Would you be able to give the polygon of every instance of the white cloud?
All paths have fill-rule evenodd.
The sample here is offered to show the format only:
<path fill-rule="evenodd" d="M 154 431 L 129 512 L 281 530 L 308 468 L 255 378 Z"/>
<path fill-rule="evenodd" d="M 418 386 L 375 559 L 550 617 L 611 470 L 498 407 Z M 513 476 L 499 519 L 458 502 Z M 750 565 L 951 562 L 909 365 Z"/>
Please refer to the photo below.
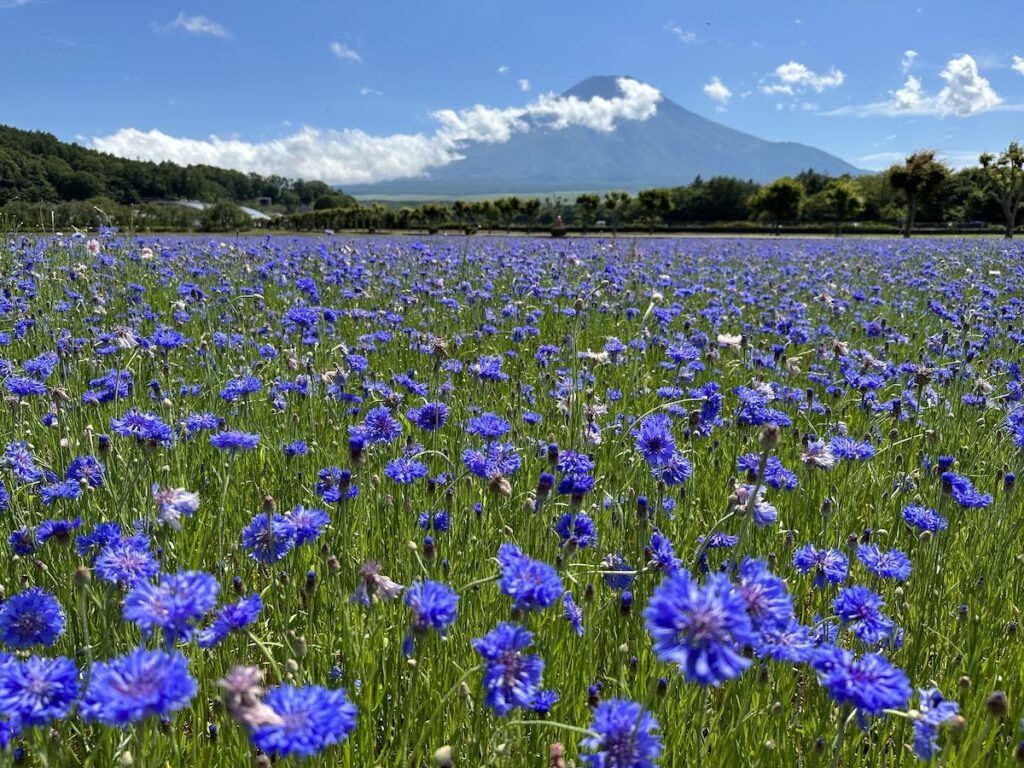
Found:
<path fill-rule="evenodd" d="M 733 94 L 731 90 L 720 80 L 718 76 L 713 76 L 709 82 L 703 86 L 703 92 L 714 101 L 721 105 L 727 104 Z"/>
<path fill-rule="evenodd" d="M 531 83 L 529 79 L 524 78 L 518 80 L 517 83 L 521 91 L 528 92 L 531 88 Z"/>
<path fill-rule="evenodd" d="M 40 0 L 0 0 L 0 9 L 7 9 L 20 7 L 36 3 Z"/>
<path fill-rule="evenodd" d="M 1017 109 L 1015 105 L 1004 105 L 1004 100 L 995 91 L 987 79 L 980 74 L 976 61 L 968 54 L 949 60 L 940 74 L 945 83 L 944 87 L 934 94 L 926 92 L 921 81 L 912 75 L 908 76 L 903 86 L 890 92 L 890 98 L 885 101 L 837 109 L 827 114 L 838 115 L 937 116 L 941 117 L 952 116 L 965 117 L 998 108 Z"/>
<path fill-rule="evenodd" d="M 918 56 L 918 52 L 909 49 L 905 51 L 901 60 L 901 65 L 904 75 L 913 67 L 915 61 Z"/>
<path fill-rule="evenodd" d="M 833 66 L 827 73 L 817 73 L 800 63 L 792 60 L 784 64 L 779 65 L 771 76 L 774 80 L 761 85 L 760 90 L 766 94 L 783 94 L 792 96 L 809 89 L 819 93 L 842 85 L 845 79 L 845 74 Z"/>
<path fill-rule="evenodd" d="M 129 127 L 91 141 L 94 148 L 120 156 L 158 161 L 167 160 L 183 165 L 204 164 L 252 172 L 352 184 L 423 175 L 427 170 L 459 160 L 466 142 L 506 143 L 514 134 L 541 128 L 556 130 L 579 125 L 602 133 L 614 131 L 617 120 L 642 121 L 654 116 L 662 96 L 654 87 L 622 77 L 617 81 L 621 95 L 611 98 L 595 97 L 589 101 L 545 93 L 524 106 L 500 109 L 478 105 L 462 110 L 442 110 L 432 114 L 439 126 L 432 134 L 399 134 L 377 137 L 358 130 L 323 131 L 307 127 L 281 139 L 258 143 L 214 136 L 202 140 L 174 137 L 157 130 L 143 131 Z"/>
<path fill-rule="evenodd" d="M 500 74 L 505 74 L 509 71 L 509 67 L 506 65 L 502 65 L 497 68 L 497 72 Z"/>
<path fill-rule="evenodd" d="M 222 25 L 202 15 L 188 16 L 180 12 L 177 17 L 166 26 L 171 30 L 180 30 L 192 35 L 211 36 L 227 39 L 232 38 L 232 33 Z"/>
<path fill-rule="evenodd" d="M 868 154 L 857 158 L 857 166 L 868 170 L 879 171 L 884 170 L 895 164 L 902 163 L 913 151 L 890 151 Z M 978 165 L 979 151 L 969 150 L 945 150 L 939 153 L 939 158 L 955 169 L 974 166 Z"/>
<path fill-rule="evenodd" d="M 1024 75 L 1024 58 L 1018 55 L 1014 55 L 1013 58 L 1011 68 L 1020 74 Z"/>
<path fill-rule="evenodd" d="M 365 86 L 360 89 L 360 96 L 383 96 L 383 93 L 378 90 Z"/>
<path fill-rule="evenodd" d="M 685 44 L 689 44 L 697 42 L 697 36 L 694 32 L 683 28 L 674 22 L 670 21 L 665 25 L 664 29 L 668 31 L 681 42 Z"/>
<path fill-rule="evenodd" d="M 358 62 L 362 61 L 360 54 L 343 43 L 335 41 L 330 43 L 329 48 L 330 51 L 337 59 Z"/>

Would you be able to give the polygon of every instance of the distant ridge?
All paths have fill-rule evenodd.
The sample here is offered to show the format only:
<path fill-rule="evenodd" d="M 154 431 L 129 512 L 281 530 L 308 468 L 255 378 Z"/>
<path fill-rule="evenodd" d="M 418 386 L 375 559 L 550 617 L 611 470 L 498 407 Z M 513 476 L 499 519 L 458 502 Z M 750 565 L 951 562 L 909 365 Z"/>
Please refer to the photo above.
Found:
<path fill-rule="evenodd" d="M 350 194 L 401 194 L 449 196 L 518 193 L 522 194 L 572 190 L 637 189 L 688 184 L 697 176 L 708 177 L 722 175 L 765 182 L 810 168 L 830 175 L 859 174 L 864 172 L 830 153 L 796 142 L 770 142 L 704 118 L 663 97 L 657 106 L 657 113 L 646 121 L 619 120 L 614 131 L 605 134 L 579 125 L 557 130 L 534 125 L 526 132 L 514 134 L 510 140 L 502 144 L 469 143 L 461 152 L 465 158 L 431 170 L 427 176 L 345 187 Z M 585 79 L 562 94 L 588 100 L 598 96 L 609 99 L 621 96 L 617 76 L 596 76 Z"/>

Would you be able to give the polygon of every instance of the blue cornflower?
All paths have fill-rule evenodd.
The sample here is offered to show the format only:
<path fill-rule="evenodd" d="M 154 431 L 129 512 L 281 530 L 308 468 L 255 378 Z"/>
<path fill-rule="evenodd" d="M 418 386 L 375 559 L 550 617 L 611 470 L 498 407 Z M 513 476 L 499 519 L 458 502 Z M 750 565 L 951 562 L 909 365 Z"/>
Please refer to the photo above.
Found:
<path fill-rule="evenodd" d="M 947 722 L 959 714 L 959 706 L 957 702 L 946 701 L 938 688 L 918 689 L 919 703 L 916 716 L 913 720 L 914 735 L 913 748 L 917 758 L 927 761 L 932 760 L 939 751 L 937 739 L 941 725 Z"/>
<path fill-rule="evenodd" d="M 790 618 L 787 622 L 761 628 L 761 641 L 755 648 L 756 655 L 760 658 L 792 663 L 805 663 L 811 660 L 817 647 L 809 628 L 803 625 L 795 618 Z"/>
<path fill-rule="evenodd" d="M 671 459 L 675 452 L 676 443 L 671 431 L 672 419 L 665 413 L 656 413 L 643 419 L 637 429 L 633 432 L 636 448 L 642 455 L 647 463 L 654 467 L 660 467 Z"/>
<path fill-rule="evenodd" d="M 580 637 L 584 636 L 583 615 L 582 610 L 575 602 L 571 592 L 566 592 L 563 597 L 563 603 L 564 615 L 566 619 L 571 625 L 575 633 Z"/>
<path fill-rule="evenodd" d="M 297 456 L 302 456 L 307 454 L 309 450 L 308 446 L 304 440 L 296 440 L 284 445 L 282 448 L 284 455 L 288 458 L 293 458 Z"/>
<path fill-rule="evenodd" d="M 738 508 L 744 511 L 749 510 L 757 528 L 762 528 L 775 523 L 778 518 L 778 510 L 771 504 L 764 499 L 765 489 L 763 485 L 759 487 L 745 484 L 737 484 L 732 499 Z M 756 497 L 752 499 L 755 487 L 757 491 Z"/>
<path fill-rule="evenodd" d="M 418 517 L 418 526 L 425 530 L 433 530 L 437 532 L 444 533 L 448 532 L 451 527 L 450 515 L 446 509 L 435 513 L 423 512 Z"/>
<path fill-rule="evenodd" d="M 924 531 L 937 532 L 947 529 L 948 521 L 935 510 L 921 505 L 909 505 L 903 509 L 902 514 L 905 521 L 910 525 Z"/>
<path fill-rule="evenodd" d="M 895 628 L 894 622 L 880 611 L 884 605 L 883 599 L 867 587 L 856 585 L 841 590 L 833 602 L 833 611 L 845 625 L 850 626 L 855 637 L 869 645 L 876 645 L 890 636 Z"/>
<path fill-rule="evenodd" d="M 481 356 L 478 362 L 471 366 L 471 371 L 483 381 L 505 381 L 510 377 L 502 371 L 503 358 L 500 356 Z"/>
<path fill-rule="evenodd" d="M 566 450 L 559 455 L 556 467 L 559 471 L 567 475 L 578 476 L 587 475 L 593 472 L 595 464 L 592 458 L 586 454 L 570 450 Z"/>
<path fill-rule="evenodd" d="M 560 697 L 556 691 L 548 689 L 538 691 L 530 707 L 534 712 L 542 717 L 546 716 L 554 705 L 559 701 Z"/>
<path fill-rule="evenodd" d="M 56 597 L 38 587 L 33 587 L 11 597 L 0 606 L 0 642 L 11 648 L 20 649 L 39 644 L 49 648 L 63 633 L 65 626 L 65 615 Z"/>
<path fill-rule="evenodd" d="M 268 564 L 281 560 L 296 545 L 296 529 L 289 519 L 279 514 L 274 514 L 270 517 L 265 513 L 258 513 L 242 531 L 241 540 L 242 545 L 253 559 Z"/>
<path fill-rule="evenodd" d="M 246 395 L 256 393 L 262 390 L 262 383 L 258 377 L 248 375 L 232 379 L 227 383 L 220 393 L 220 397 L 227 402 L 236 402 Z"/>
<path fill-rule="evenodd" d="M 875 454 L 875 448 L 871 443 L 864 441 L 858 441 L 846 436 L 836 435 L 830 442 L 831 453 L 838 459 L 855 460 L 866 460 L 872 458 Z"/>
<path fill-rule="evenodd" d="M 87 482 L 90 487 L 97 488 L 102 487 L 105 473 L 105 467 L 95 457 L 87 455 L 75 458 L 69 465 L 66 475 L 67 479 L 79 482 L 83 480 Z"/>
<path fill-rule="evenodd" d="M 22 556 L 26 556 L 35 552 L 38 544 L 35 537 L 35 532 L 29 528 L 24 526 L 10 533 L 8 541 L 10 548 L 15 555 Z"/>
<path fill-rule="evenodd" d="M 595 479 L 592 475 L 574 475 L 570 474 L 564 476 L 559 482 L 557 488 L 558 493 L 564 495 L 570 495 L 576 501 L 580 503 L 584 495 L 594 489 Z"/>
<path fill-rule="evenodd" d="M 136 585 L 126 596 L 123 611 L 124 620 L 137 624 L 145 636 L 149 636 L 160 629 L 168 646 L 179 640 L 189 640 L 193 634 L 194 624 L 209 612 L 216 604 L 220 586 L 212 575 L 198 571 L 181 571 L 172 575 L 162 575 L 158 586 L 145 582 Z"/>
<path fill-rule="evenodd" d="M 467 433 L 473 435 L 480 437 L 486 440 L 493 440 L 501 438 L 511 430 L 511 426 L 509 422 L 497 414 L 489 412 L 486 412 L 478 416 L 471 418 L 468 423 L 466 429 Z"/>
<path fill-rule="evenodd" d="M 594 734 L 580 741 L 580 748 L 593 753 L 580 756 L 581 760 L 594 768 L 654 768 L 662 749 L 661 739 L 656 732 L 659 726 L 657 720 L 638 703 L 619 699 L 608 699 L 600 703 L 594 711 L 593 720 L 589 729 Z"/>
<path fill-rule="evenodd" d="M 8 443 L 3 455 L 3 463 L 9 467 L 17 478 L 23 483 L 28 484 L 36 482 L 44 478 L 43 471 L 36 466 L 35 460 L 25 441 Z"/>
<path fill-rule="evenodd" d="M 674 548 L 669 538 L 658 529 L 654 529 L 650 540 L 648 560 L 656 569 L 666 574 L 675 574 L 682 566 L 682 561 L 676 556 Z"/>
<path fill-rule="evenodd" d="M 198 632 L 198 646 L 205 649 L 213 648 L 221 642 L 232 632 L 242 629 L 256 621 L 263 606 L 262 599 L 257 592 L 237 602 L 229 605 L 221 609 L 211 626 Z"/>
<path fill-rule="evenodd" d="M 51 506 L 54 502 L 62 499 L 69 500 L 77 500 L 81 494 L 81 486 L 77 481 L 71 480 L 49 484 L 38 487 L 40 498 L 44 506 Z"/>
<path fill-rule="evenodd" d="M 31 727 L 47 725 L 53 721 L 65 717 L 70 711 L 79 694 L 78 670 L 73 661 L 63 657 L 49 659 L 33 656 L 24 661 L 11 660 L 0 665 L 0 715 L 18 727 Z"/>
<path fill-rule="evenodd" d="M 80 535 L 76 537 L 76 551 L 79 556 L 86 558 L 93 558 L 96 554 L 110 543 L 122 538 L 122 529 L 120 524 L 115 522 L 103 522 L 97 524 L 89 534 Z"/>
<path fill-rule="evenodd" d="M 909 578 L 912 566 L 909 557 L 903 552 L 897 549 L 893 549 L 886 552 L 881 551 L 875 544 L 859 545 L 857 552 L 857 557 L 871 573 L 883 578 L 891 578 L 900 581 L 905 581 Z"/>
<path fill-rule="evenodd" d="M 67 543 L 73 531 L 81 527 L 81 518 L 76 518 L 72 520 L 61 520 L 51 519 L 45 520 L 37 526 L 35 533 L 36 539 L 40 545 L 51 539 L 55 539 L 60 543 Z"/>
<path fill-rule="evenodd" d="M 498 583 L 502 593 L 512 598 L 516 609 L 526 611 L 541 610 L 554 604 L 563 594 L 562 582 L 556 570 L 547 563 L 529 558 L 512 543 L 504 543 L 500 547 L 497 555 L 501 571 L 501 575 Z"/>
<path fill-rule="evenodd" d="M 359 489 L 357 484 L 351 482 L 352 476 L 350 470 L 342 470 L 334 465 L 318 471 L 317 476 L 318 480 L 313 488 L 325 503 L 334 504 L 358 496 Z"/>
<path fill-rule="evenodd" d="M 212 413 L 199 413 L 186 416 L 181 423 L 187 436 L 191 436 L 200 431 L 210 431 L 219 429 L 224 421 L 222 418 Z"/>
<path fill-rule="evenodd" d="M 190 518 L 198 508 L 200 499 L 197 493 L 189 491 L 183 488 L 168 488 L 162 489 L 155 482 L 152 487 L 152 491 L 157 511 L 157 518 L 161 523 L 169 525 L 173 528 L 180 529 L 182 517 Z"/>
<path fill-rule="evenodd" d="M 283 757 L 291 755 L 310 757 L 333 745 L 343 742 L 356 727 L 357 709 L 349 700 L 344 689 L 328 689 L 317 686 L 293 687 L 288 684 L 269 689 L 262 702 L 279 717 L 280 723 L 259 725 L 251 730 L 250 738 L 253 744 L 265 753 Z"/>
<path fill-rule="evenodd" d="M 488 662 L 482 683 L 487 692 L 486 703 L 500 716 L 504 716 L 517 707 L 527 708 L 532 706 L 540 690 L 544 662 L 539 656 L 521 653 L 533 642 L 533 633 L 515 624 L 506 622 L 499 625 L 485 636 L 472 640 L 472 647 Z"/>
<path fill-rule="evenodd" d="M 773 455 L 768 457 L 765 468 L 763 480 L 766 485 L 773 488 L 783 490 L 792 490 L 797 487 L 798 479 L 795 473 L 785 468 L 777 457 Z M 761 454 L 751 453 L 740 457 L 737 461 L 737 472 L 746 473 L 749 482 L 756 482 L 760 466 Z"/>
<path fill-rule="evenodd" d="M 878 654 L 866 654 L 858 658 L 847 650 L 827 645 L 818 649 L 812 661 L 812 666 L 818 674 L 819 682 L 839 705 L 850 704 L 865 714 L 878 715 L 886 709 L 899 709 L 907 703 L 912 691 L 905 673 Z"/>
<path fill-rule="evenodd" d="M 663 482 L 668 486 L 675 486 L 683 484 L 691 478 L 693 470 L 692 466 L 687 458 L 680 452 L 676 451 L 671 456 L 664 464 L 655 468 L 654 473 L 655 478 Z"/>
<path fill-rule="evenodd" d="M 747 558 L 740 565 L 738 589 L 747 607 L 747 612 L 755 629 L 762 630 L 766 627 L 787 624 L 793 615 L 793 602 L 785 583 L 782 579 L 772 574 L 766 563 L 760 560 Z"/>
<path fill-rule="evenodd" d="M 388 462 L 383 473 L 390 479 L 399 484 L 408 485 L 413 483 L 417 480 L 427 476 L 429 470 L 425 465 L 418 461 L 403 457 L 401 457 Z"/>
<path fill-rule="evenodd" d="M 410 410 L 407 414 L 407 418 L 423 431 L 434 431 L 443 427 L 447 421 L 449 414 L 448 406 L 442 402 L 429 402 Z"/>
<path fill-rule="evenodd" d="M 16 376 L 11 375 L 6 378 L 4 383 L 7 390 L 10 394 L 18 397 L 39 396 L 47 394 L 47 388 L 44 383 L 32 378 Z"/>
<path fill-rule="evenodd" d="M 150 716 L 165 718 L 175 711 L 186 707 L 196 694 L 197 682 L 188 672 L 188 660 L 178 652 L 149 651 L 141 647 L 126 655 L 92 665 L 88 688 L 79 707 L 79 713 L 86 721 L 95 721 L 111 726 L 123 727 L 129 724 L 139 722 Z"/>
<path fill-rule="evenodd" d="M 412 630 L 417 633 L 424 633 L 433 628 L 444 636 L 449 626 L 456 620 L 459 596 L 445 584 L 430 580 L 414 582 L 405 593 L 404 602 L 413 612 Z"/>
<path fill-rule="evenodd" d="M 596 545 L 598 538 L 594 521 L 584 512 L 564 513 L 555 524 L 554 529 L 561 540 L 560 547 L 568 543 L 577 548 L 584 549 Z"/>
<path fill-rule="evenodd" d="M 131 537 L 115 539 L 106 545 L 97 557 L 95 563 L 95 575 L 104 580 L 122 586 L 133 587 L 142 582 L 147 582 L 159 572 L 159 563 L 150 550 L 150 540 L 144 535 L 139 534 Z"/>
<path fill-rule="evenodd" d="M 600 565 L 601 569 L 609 572 L 602 574 L 602 580 L 608 587 L 620 591 L 628 589 L 631 585 L 635 577 L 632 566 L 626 560 L 621 553 L 610 553 L 602 559 Z"/>
<path fill-rule="evenodd" d="M 676 574 L 665 578 L 652 596 L 644 613 L 647 628 L 654 640 L 654 650 L 662 660 L 678 664 L 686 681 L 707 685 L 717 685 L 742 673 L 752 663 L 742 655 L 744 646 L 757 646 L 758 638 L 748 614 L 746 601 L 724 574 L 711 574 L 703 586 L 695 581 L 687 570 L 683 569 Z"/>
<path fill-rule="evenodd" d="M 361 435 L 367 443 L 391 443 L 399 437 L 402 431 L 402 424 L 394 418 L 389 407 L 381 406 L 368 412 L 359 430 Z"/>
<path fill-rule="evenodd" d="M 314 508 L 308 509 L 302 505 L 297 505 L 286 517 L 294 529 L 295 547 L 317 539 L 331 520 L 326 511 Z"/>
<path fill-rule="evenodd" d="M 824 588 L 826 582 L 836 584 L 843 582 L 847 578 L 849 566 L 848 559 L 844 553 L 836 549 L 817 549 L 811 544 L 807 544 L 794 551 L 793 558 L 793 565 L 802 573 L 814 572 L 813 586 L 817 588 Z"/>
<path fill-rule="evenodd" d="M 130 409 L 120 418 L 112 418 L 110 422 L 111 431 L 120 436 L 134 438 L 141 443 L 153 446 L 157 445 L 170 446 L 173 436 L 173 432 L 170 426 L 164 423 L 157 414 L 141 412 L 136 409 Z"/>
<path fill-rule="evenodd" d="M 989 506 L 993 500 L 992 495 L 979 493 L 968 478 L 948 471 L 942 474 L 941 478 L 943 489 L 947 491 L 958 505 L 964 508 L 983 508 Z"/>
<path fill-rule="evenodd" d="M 236 430 L 228 430 L 216 433 L 210 437 L 210 444 L 215 448 L 233 453 L 240 451 L 250 450 L 256 447 L 260 441 L 260 435 Z"/>
<path fill-rule="evenodd" d="M 517 472 L 521 465 L 522 460 L 513 444 L 495 441 L 489 443 L 483 451 L 469 448 L 463 452 L 462 461 L 469 471 L 478 477 L 488 480 L 504 477 L 509 477 Z"/>

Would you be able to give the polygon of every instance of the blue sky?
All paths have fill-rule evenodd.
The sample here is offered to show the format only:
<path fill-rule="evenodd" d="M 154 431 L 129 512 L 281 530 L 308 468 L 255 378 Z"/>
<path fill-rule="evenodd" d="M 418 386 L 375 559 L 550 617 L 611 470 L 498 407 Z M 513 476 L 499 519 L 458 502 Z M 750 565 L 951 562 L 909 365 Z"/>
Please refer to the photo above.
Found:
<path fill-rule="evenodd" d="M 131 156 L 203 162 L 353 183 L 416 173 L 450 160 L 467 138 L 501 141 L 545 94 L 558 93 L 591 74 L 630 75 L 695 112 L 767 139 L 800 141 L 824 149 L 865 168 L 881 168 L 916 148 L 937 147 L 955 166 L 971 162 L 981 150 L 996 149 L 1022 134 L 1024 40 L 1018 35 L 1024 12 L 1019 2 L 750 2 L 482 2 L 374 0 L 272 3 L 203 0 L 135 3 L 94 0 L 0 0 L 0 25 L 5 43 L 5 74 L 0 80 L 0 121 Z M 606 107 L 614 120 L 645 119 L 652 93 L 643 91 Z M 574 112 L 548 102 L 542 111 L 561 116 Z"/>

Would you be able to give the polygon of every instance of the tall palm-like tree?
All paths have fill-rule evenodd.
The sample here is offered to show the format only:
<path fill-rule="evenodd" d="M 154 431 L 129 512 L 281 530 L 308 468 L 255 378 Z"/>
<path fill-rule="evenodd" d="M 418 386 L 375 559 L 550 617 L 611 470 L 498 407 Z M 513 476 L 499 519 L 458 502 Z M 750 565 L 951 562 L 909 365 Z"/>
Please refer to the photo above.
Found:
<path fill-rule="evenodd" d="M 910 238 L 919 205 L 934 195 L 942 188 L 950 174 L 948 166 L 936 157 L 936 150 L 921 150 L 907 157 L 903 164 L 893 166 L 886 172 L 891 186 L 905 195 L 907 208 L 903 229 L 903 237 Z"/>
<path fill-rule="evenodd" d="M 988 188 L 999 199 L 1005 218 L 1005 227 L 1004 234 L 1007 239 L 1012 238 L 1016 223 L 1017 214 L 1024 198 L 1024 148 L 1016 141 L 1012 141 L 1008 147 L 997 156 L 987 152 L 980 156 L 979 162 L 984 172 Z"/>

